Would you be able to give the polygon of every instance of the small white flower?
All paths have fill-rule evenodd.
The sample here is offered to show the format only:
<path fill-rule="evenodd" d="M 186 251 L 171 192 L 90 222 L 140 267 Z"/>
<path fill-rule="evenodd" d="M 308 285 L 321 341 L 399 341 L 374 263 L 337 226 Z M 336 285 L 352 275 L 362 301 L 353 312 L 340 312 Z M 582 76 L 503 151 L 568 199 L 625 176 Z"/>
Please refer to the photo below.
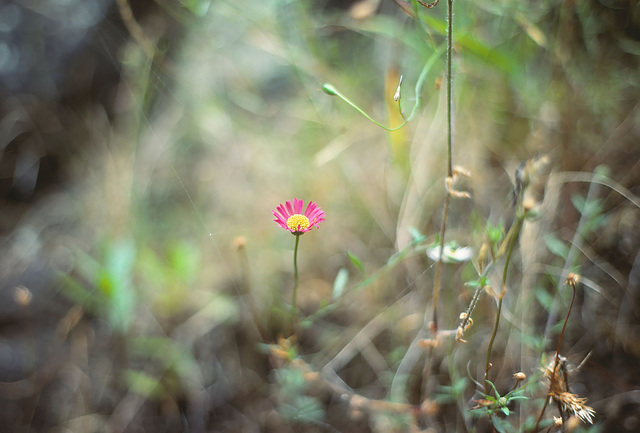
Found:
<path fill-rule="evenodd" d="M 449 243 L 444 245 L 444 250 L 442 256 L 442 261 L 445 263 L 458 263 L 465 262 L 471 259 L 473 254 L 472 248 L 468 247 L 459 247 L 454 243 Z M 439 245 L 427 248 L 426 253 L 429 258 L 434 261 L 438 260 L 440 253 L 440 249 Z"/>

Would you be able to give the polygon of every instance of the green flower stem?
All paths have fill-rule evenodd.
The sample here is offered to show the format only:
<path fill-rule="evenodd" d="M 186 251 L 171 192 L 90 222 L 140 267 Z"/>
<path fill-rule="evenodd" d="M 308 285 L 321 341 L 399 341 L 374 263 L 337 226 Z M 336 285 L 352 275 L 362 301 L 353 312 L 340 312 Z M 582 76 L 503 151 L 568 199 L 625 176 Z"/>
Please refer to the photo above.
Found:
<path fill-rule="evenodd" d="M 418 109 L 421 105 L 422 99 L 420 95 L 422 94 L 422 88 L 428 74 L 433 66 L 443 53 L 446 49 L 446 45 L 442 44 L 434 51 L 424 65 L 416 83 L 415 90 L 416 103 L 415 103 L 409 116 L 405 118 L 406 122 L 410 122 L 415 115 Z M 401 115 L 402 111 L 400 105 L 401 100 L 399 100 L 398 104 Z"/>
<path fill-rule="evenodd" d="M 366 118 L 373 123 L 382 128 L 388 131 L 395 131 L 400 129 L 407 124 L 407 120 L 404 120 L 399 126 L 391 128 L 384 125 L 375 120 L 353 102 L 341 93 L 333 86 L 330 84 L 323 84 L 323 91 L 328 94 L 333 96 L 337 96 L 349 105 L 360 113 Z"/>
<path fill-rule="evenodd" d="M 518 236 L 524 220 L 524 214 L 520 212 L 514 225 L 510 231 L 510 235 L 507 253 L 503 272 L 501 292 L 499 295 L 499 299 L 495 322 L 492 334 L 488 345 L 485 363 L 485 395 L 489 392 L 487 380 L 488 372 L 490 368 L 490 362 L 492 347 L 496 337 L 500 319 L 503 300 L 506 290 L 506 281 L 509 265 L 513 250 L 513 247 Z"/>
<path fill-rule="evenodd" d="M 293 261 L 294 269 L 294 284 L 292 296 L 291 315 L 291 334 L 293 335 L 295 331 L 296 320 L 297 314 L 297 291 L 299 283 L 299 276 L 297 262 L 297 256 L 299 241 L 301 234 L 295 233 L 296 240 L 295 241 Z"/>

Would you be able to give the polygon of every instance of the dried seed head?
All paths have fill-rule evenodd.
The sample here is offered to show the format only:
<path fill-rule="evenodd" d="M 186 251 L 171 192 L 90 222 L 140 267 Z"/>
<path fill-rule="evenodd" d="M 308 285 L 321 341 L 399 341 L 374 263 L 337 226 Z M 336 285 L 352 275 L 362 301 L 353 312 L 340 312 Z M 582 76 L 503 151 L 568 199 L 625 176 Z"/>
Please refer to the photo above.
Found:
<path fill-rule="evenodd" d="M 456 176 L 460 176 L 468 178 L 472 177 L 471 176 L 471 172 L 465 168 L 461 166 L 454 166 L 452 170 L 453 172 L 454 177 Z"/>
<path fill-rule="evenodd" d="M 420 409 L 420 413 L 424 415 L 433 416 L 434 416 L 438 413 L 439 409 L 438 404 L 434 401 L 429 399 L 425 399 L 425 401 L 421 404 Z"/>
<path fill-rule="evenodd" d="M 424 349 L 431 348 L 435 348 L 439 346 L 439 342 L 437 338 L 435 339 L 422 339 L 418 341 L 418 345 L 422 348 Z"/>
<path fill-rule="evenodd" d="M 32 297 L 32 293 L 27 287 L 23 286 L 15 286 L 13 297 L 15 302 L 22 307 L 26 307 L 31 303 Z"/>
<path fill-rule="evenodd" d="M 572 272 L 567 275 L 566 282 L 567 285 L 575 286 L 580 280 L 580 276 L 577 274 Z"/>
<path fill-rule="evenodd" d="M 564 392 L 553 396 L 554 400 L 558 402 L 562 405 L 563 410 L 573 413 L 578 418 L 583 422 L 592 424 L 595 413 L 594 409 L 586 405 L 587 399 L 568 392 Z"/>
<path fill-rule="evenodd" d="M 484 242 L 481 247 L 478 256 L 478 263 L 479 273 L 482 274 L 488 265 L 490 260 L 490 247 L 488 243 Z"/>
<path fill-rule="evenodd" d="M 520 382 L 526 380 L 527 377 L 525 373 L 521 372 L 518 372 L 513 374 L 514 379 L 518 382 Z"/>
<path fill-rule="evenodd" d="M 238 237 L 234 238 L 232 244 L 235 249 L 238 250 L 245 248 L 247 242 L 246 237 L 242 236 L 236 236 Z"/>
<path fill-rule="evenodd" d="M 321 381 L 321 377 L 319 372 L 309 371 L 305 373 L 304 372 L 303 376 L 306 381 L 312 383 Z"/>
<path fill-rule="evenodd" d="M 534 199 L 530 197 L 524 199 L 522 205 L 522 209 L 524 213 L 525 218 L 530 221 L 537 219 L 541 215 L 542 211 L 541 204 Z"/>
<path fill-rule="evenodd" d="M 447 191 L 452 197 L 457 198 L 471 198 L 470 192 L 456 190 L 454 186 L 457 178 L 457 174 L 453 176 L 449 176 L 445 178 L 445 186 Z"/>

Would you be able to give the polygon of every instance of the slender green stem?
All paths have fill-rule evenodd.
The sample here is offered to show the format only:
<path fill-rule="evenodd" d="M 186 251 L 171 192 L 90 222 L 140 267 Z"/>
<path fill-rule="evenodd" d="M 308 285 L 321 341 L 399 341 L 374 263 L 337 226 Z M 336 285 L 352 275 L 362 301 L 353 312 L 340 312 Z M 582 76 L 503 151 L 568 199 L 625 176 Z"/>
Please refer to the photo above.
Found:
<path fill-rule="evenodd" d="M 386 126 L 375 120 L 361 108 L 343 94 L 332 85 L 327 83 L 323 85 L 322 90 L 329 95 L 338 97 L 357 111 L 374 124 L 388 131 L 395 131 L 404 127 L 407 123 L 413 119 L 422 102 L 422 88 L 425 82 L 427 76 L 431 69 L 444 51 L 445 47 L 443 44 L 435 50 L 427 60 L 415 85 L 415 92 L 416 102 L 413 107 L 409 116 L 405 117 L 402 111 L 401 100 L 397 101 L 398 109 L 403 118 L 403 122 L 399 125 L 395 127 Z"/>
<path fill-rule="evenodd" d="M 335 87 L 328 83 L 323 85 L 323 91 L 328 94 L 333 96 L 337 96 L 353 108 L 363 115 L 363 116 L 376 125 L 388 131 L 395 131 L 400 129 L 406 125 L 408 121 L 405 119 L 399 126 L 395 127 L 388 127 L 375 120 L 370 116 L 362 109 L 344 95 L 338 91 Z"/>
<path fill-rule="evenodd" d="M 292 296 L 291 315 L 291 334 L 293 335 L 295 331 L 296 320 L 297 316 L 297 291 L 299 283 L 299 276 L 297 262 L 297 256 L 300 234 L 295 234 L 295 241 L 293 261 L 294 269 L 294 284 Z"/>
<path fill-rule="evenodd" d="M 443 44 L 435 49 L 425 64 L 416 82 L 415 88 L 414 90 L 416 101 L 408 117 L 404 117 L 401 106 L 401 100 L 398 101 L 399 110 L 406 122 L 411 122 L 422 102 L 422 88 L 428 74 L 435 63 L 438 60 L 445 50 L 446 46 Z"/>
<path fill-rule="evenodd" d="M 490 362 L 492 347 L 496 337 L 500 319 L 503 300 L 506 290 L 506 279 L 511 258 L 516 239 L 517 239 L 524 220 L 524 215 L 519 215 L 513 227 L 513 231 L 509 240 L 509 244 L 504 267 L 501 288 L 493 331 L 489 343 L 487 350 L 485 364 L 485 372 L 484 376 L 485 380 L 485 395 L 489 392 L 487 378 L 490 367 Z"/>

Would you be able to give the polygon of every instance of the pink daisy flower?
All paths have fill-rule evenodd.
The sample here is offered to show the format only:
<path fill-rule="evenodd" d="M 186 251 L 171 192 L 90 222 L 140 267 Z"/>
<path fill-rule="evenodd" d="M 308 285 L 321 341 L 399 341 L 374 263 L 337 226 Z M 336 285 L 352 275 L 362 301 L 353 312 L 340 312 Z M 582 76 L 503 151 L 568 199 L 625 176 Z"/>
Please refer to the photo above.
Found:
<path fill-rule="evenodd" d="M 325 215 L 323 210 L 314 202 L 309 202 L 304 212 L 302 212 L 304 201 L 299 199 L 294 199 L 291 201 L 287 201 L 284 205 L 280 204 L 272 213 L 276 217 L 274 221 L 283 228 L 295 235 L 299 235 L 309 231 L 315 226 L 317 227 L 319 223 L 325 220 Z"/>

